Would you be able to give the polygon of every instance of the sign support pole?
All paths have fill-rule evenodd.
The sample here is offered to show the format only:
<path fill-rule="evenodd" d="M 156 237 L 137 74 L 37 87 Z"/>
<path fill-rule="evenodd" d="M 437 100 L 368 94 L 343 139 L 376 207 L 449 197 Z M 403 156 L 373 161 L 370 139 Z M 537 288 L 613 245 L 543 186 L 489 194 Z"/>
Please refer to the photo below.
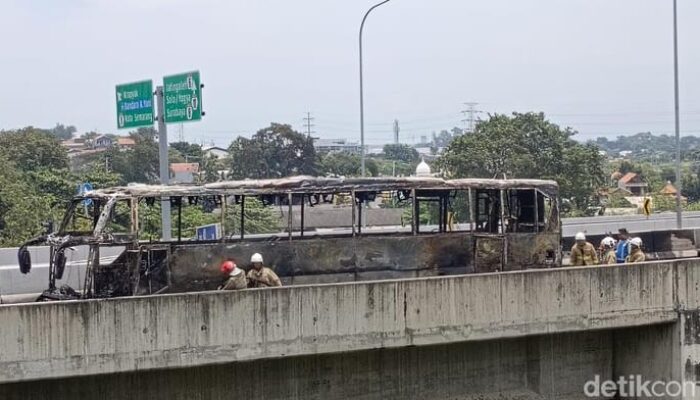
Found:
<path fill-rule="evenodd" d="M 159 163 L 160 183 L 166 186 L 169 182 L 168 148 L 167 127 L 165 123 L 164 102 L 163 86 L 157 86 L 156 90 L 159 145 Z M 171 241 L 171 215 L 170 198 L 161 200 L 161 205 L 162 237 L 163 241 Z"/>

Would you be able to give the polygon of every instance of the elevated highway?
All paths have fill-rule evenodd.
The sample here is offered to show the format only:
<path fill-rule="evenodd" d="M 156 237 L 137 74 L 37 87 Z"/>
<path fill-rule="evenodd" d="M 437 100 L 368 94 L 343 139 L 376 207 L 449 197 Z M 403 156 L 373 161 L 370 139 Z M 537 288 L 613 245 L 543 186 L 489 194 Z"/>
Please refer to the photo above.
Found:
<path fill-rule="evenodd" d="M 488 274 L 289 287 L 231 292 L 211 292 L 132 298 L 0 306 L 0 399 L 66 398 L 145 399 L 214 399 L 232 395 L 255 399 L 402 398 L 581 398 L 583 383 L 597 375 L 642 374 L 651 379 L 700 380 L 700 259 L 634 265 L 540 270 Z"/>

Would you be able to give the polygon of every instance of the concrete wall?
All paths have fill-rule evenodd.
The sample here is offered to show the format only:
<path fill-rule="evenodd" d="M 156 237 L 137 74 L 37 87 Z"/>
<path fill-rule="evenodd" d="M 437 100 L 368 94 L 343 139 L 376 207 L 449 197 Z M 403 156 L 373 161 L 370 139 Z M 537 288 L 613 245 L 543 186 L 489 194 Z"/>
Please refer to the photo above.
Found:
<path fill-rule="evenodd" d="M 617 371 L 631 372 L 639 366 L 654 370 L 655 376 L 670 376 L 671 363 L 655 357 L 651 365 L 638 349 L 628 343 L 638 343 L 644 348 L 670 348 L 672 325 L 656 325 L 625 330 L 607 330 L 546 335 L 478 342 L 465 342 L 442 345 L 369 350 L 354 352 L 260 360 L 184 369 L 145 371 L 89 377 L 16 383 L 0 385 L 0 398 L 5 400 L 74 399 L 137 400 L 143 399 L 202 400 L 231 398 L 256 400 L 291 399 L 429 399 L 582 399 L 584 383 L 598 375 L 610 380 Z"/>
<path fill-rule="evenodd" d="M 508 338 L 532 335 L 638 326 L 677 321 L 676 296 L 689 303 L 698 301 L 696 284 L 700 285 L 700 260 L 687 261 L 647 263 L 643 265 L 539 270 L 506 273 L 312 286 L 301 286 L 231 292 L 212 292 L 103 300 L 0 306 L 0 383 L 5 382 L 154 369 L 185 367 L 268 358 Z"/>

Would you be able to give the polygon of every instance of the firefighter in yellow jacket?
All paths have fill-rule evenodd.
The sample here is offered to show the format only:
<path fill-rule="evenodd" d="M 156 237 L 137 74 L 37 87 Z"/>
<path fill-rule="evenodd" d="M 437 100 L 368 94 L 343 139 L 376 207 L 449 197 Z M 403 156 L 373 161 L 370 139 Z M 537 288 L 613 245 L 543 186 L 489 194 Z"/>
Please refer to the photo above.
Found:
<path fill-rule="evenodd" d="M 601 258 L 601 262 L 608 265 L 617 263 L 616 250 L 616 244 L 614 238 L 609 236 L 602 239 L 600 247 L 602 257 Z"/>
<path fill-rule="evenodd" d="M 245 272 L 236 266 L 235 262 L 229 260 L 225 260 L 222 264 L 220 268 L 221 272 L 227 274 L 228 278 L 226 282 L 218 288 L 220 290 L 237 290 L 244 289 L 248 287 L 248 283 Z"/>
<path fill-rule="evenodd" d="M 590 243 L 586 241 L 586 235 L 582 232 L 578 232 L 575 236 L 576 243 L 572 246 L 570 261 L 571 259 L 571 265 L 576 266 L 595 265 L 599 263 L 597 252 L 594 246 Z"/>
<path fill-rule="evenodd" d="M 640 237 L 636 237 L 629 240 L 630 250 L 630 254 L 627 256 L 626 263 L 636 263 L 643 262 L 647 259 L 641 248 L 642 246 L 642 241 Z"/>
<path fill-rule="evenodd" d="M 263 259 L 261 254 L 256 253 L 252 255 L 251 260 L 253 267 L 247 274 L 248 283 L 249 287 L 255 288 L 268 287 L 274 287 L 283 286 L 278 276 L 272 269 L 263 266 Z"/>

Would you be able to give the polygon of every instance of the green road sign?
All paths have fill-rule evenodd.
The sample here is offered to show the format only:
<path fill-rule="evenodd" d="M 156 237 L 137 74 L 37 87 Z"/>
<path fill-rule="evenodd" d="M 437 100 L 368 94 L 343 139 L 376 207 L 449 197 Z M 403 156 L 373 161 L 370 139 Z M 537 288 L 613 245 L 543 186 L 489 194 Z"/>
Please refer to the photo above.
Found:
<path fill-rule="evenodd" d="M 117 123 L 119 129 L 140 127 L 143 126 L 152 126 L 154 122 L 153 93 L 152 84 L 151 79 L 143 81 L 118 85 L 116 87 Z"/>
<path fill-rule="evenodd" d="M 164 118 L 166 123 L 178 123 L 201 120 L 202 113 L 201 108 L 201 92 L 199 71 L 185 73 L 163 77 L 164 97 Z"/>

